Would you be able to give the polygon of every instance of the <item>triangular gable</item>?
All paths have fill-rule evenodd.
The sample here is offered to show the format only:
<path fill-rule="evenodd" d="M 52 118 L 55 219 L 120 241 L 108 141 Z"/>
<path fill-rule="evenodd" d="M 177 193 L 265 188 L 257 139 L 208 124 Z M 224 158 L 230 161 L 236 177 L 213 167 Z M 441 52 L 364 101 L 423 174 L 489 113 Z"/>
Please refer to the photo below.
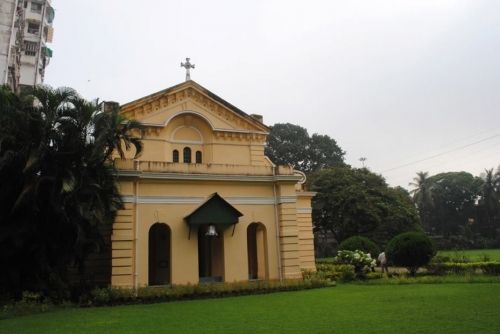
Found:
<path fill-rule="evenodd" d="M 214 224 L 217 225 L 230 225 L 238 223 L 238 218 L 244 215 L 226 201 L 219 195 L 214 193 L 208 197 L 208 199 L 201 204 L 192 212 L 183 219 L 191 226 L 196 225 Z"/>
<path fill-rule="evenodd" d="M 147 114 L 152 114 L 184 99 L 190 98 L 212 110 L 215 112 L 226 111 L 233 115 L 231 117 L 239 119 L 239 122 L 246 123 L 248 127 L 258 132 L 269 133 L 269 128 L 257 119 L 249 115 L 220 97 L 192 80 L 185 82 L 133 101 L 125 104 L 121 106 L 121 113 L 130 118 L 134 118 L 140 120 L 144 118 Z"/>

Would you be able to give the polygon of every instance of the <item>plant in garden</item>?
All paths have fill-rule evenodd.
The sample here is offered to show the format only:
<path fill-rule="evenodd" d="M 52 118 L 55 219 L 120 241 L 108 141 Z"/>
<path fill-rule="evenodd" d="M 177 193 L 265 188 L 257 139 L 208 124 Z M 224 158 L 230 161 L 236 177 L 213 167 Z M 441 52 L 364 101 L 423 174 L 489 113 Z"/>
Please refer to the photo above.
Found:
<path fill-rule="evenodd" d="M 386 253 L 389 261 L 398 266 L 406 267 L 412 276 L 414 277 L 419 267 L 427 265 L 436 253 L 435 247 L 429 237 L 427 237 L 424 233 L 414 232 L 407 232 L 394 237 L 387 245 Z"/>
<path fill-rule="evenodd" d="M 370 254 L 359 250 L 352 251 L 348 250 L 339 250 L 337 255 L 334 259 L 334 263 L 341 264 L 349 264 L 354 266 L 357 277 L 365 277 L 366 273 L 372 269 L 376 264 L 376 260 L 372 258 Z"/>
<path fill-rule="evenodd" d="M 375 257 L 379 254 L 380 250 L 378 246 L 374 242 L 367 238 L 362 236 L 353 236 L 341 242 L 339 246 L 339 250 L 349 250 L 351 251 L 360 250 L 371 255 Z"/>

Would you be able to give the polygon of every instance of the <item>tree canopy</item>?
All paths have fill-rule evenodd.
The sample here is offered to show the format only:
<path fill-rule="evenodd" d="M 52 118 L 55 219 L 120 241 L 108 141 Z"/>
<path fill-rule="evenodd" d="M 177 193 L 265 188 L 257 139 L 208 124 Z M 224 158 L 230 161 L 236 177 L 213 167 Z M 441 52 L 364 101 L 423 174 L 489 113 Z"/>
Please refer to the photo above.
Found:
<path fill-rule="evenodd" d="M 322 170 L 311 179 L 311 190 L 316 191 L 317 195 L 313 199 L 313 222 L 316 230 L 330 231 L 338 242 L 355 235 L 365 236 L 373 240 L 379 245 L 383 245 L 394 236 L 403 232 L 421 230 L 418 213 L 407 191 L 401 188 L 392 188 L 388 186 L 382 176 L 372 173 L 367 168 L 358 169 L 347 167 L 341 167 Z"/>
<path fill-rule="evenodd" d="M 136 129 L 140 129 L 138 122 L 123 120 L 117 109 L 107 112 L 100 111 L 97 101 L 89 102 L 79 97 L 75 91 L 67 88 L 57 89 L 38 87 L 30 95 L 21 97 L 15 95 L 6 88 L 0 89 L 0 265 L 3 269 L 0 275 L 0 289 L 12 293 L 28 290 L 44 291 L 53 290 L 67 283 L 67 267 L 73 264 L 81 265 L 89 254 L 100 249 L 102 242 L 98 229 L 99 225 L 112 223 L 116 213 L 122 204 L 116 184 L 116 174 L 111 162 L 113 151 L 123 155 L 123 150 L 134 146 L 136 154 L 140 154 L 142 147 Z"/>
<path fill-rule="evenodd" d="M 432 185 L 431 191 L 433 204 L 433 209 L 431 215 L 431 225 L 434 232 L 445 235 L 458 234 L 460 226 L 466 225 L 469 221 L 469 219 L 475 217 L 475 204 L 481 188 L 481 180 L 466 172 L 449 172 L 447 173 L 442 173 L 432 176 L 429 181 Z"/>
<path fill-rule="evenodd" d="M 443 237 L 447 247 L 481 247 L 481 244 L 477 245 L 477 241 L 489 243 L 486 239 L 490 239 L 491 245 L 494 246 L 496 233 L 500 225 L 500 170 L 487 169 L 481 177 L 476 177 L 466 172 L 452 172 L 442 173 L 428 177 L 428 173 L 418 172 L 414 183 L 410 183 L 413 187 L 413 199 L 418 208 L 425 230 L 430 234 Z"/>
<path fill-rule="evenodd" d="M 483 181 L 467 172 L 452 172 L 442 173 L 429 177 L 427 173 L 419 172 L 417 178 L 415 178 L 416 182 L 411 184 L 416 188 L 412 191 L 414 195 L 414 200 L 419 209 L 423 221 L 425 221 L 424 226 L 428 233 L 443 235 L 447 236 L 459 234 L 466 225 L 473 221 L 476 216 L 476 205 L 483 187 Z"/>
<path fill-rule="evenodd" d="M 344 165 L 344 156 L 345 152 L 338 146 L 335 140 L 326 135 L 314 134 L 310 136 L 305 128 L 288 123 L 277 123 L 270 127 L 271 130 L 268 136 L 265 153 L 274 163 L 279 165 L 288 164 L 292 165 L 295 169 L 308 173 L 316 172 L 324 168 Z"/>

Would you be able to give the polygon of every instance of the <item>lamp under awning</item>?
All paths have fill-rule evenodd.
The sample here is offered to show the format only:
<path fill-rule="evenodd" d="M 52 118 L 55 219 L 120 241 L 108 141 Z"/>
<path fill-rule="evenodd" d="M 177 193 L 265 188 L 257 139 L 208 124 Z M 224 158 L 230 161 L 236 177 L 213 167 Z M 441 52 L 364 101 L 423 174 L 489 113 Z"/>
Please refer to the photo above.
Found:
<path fill-rule="evenodd" d="M 236 209 L 219 195 L 217 193 L 213 193 L 201 204 L 192 212 L 184 218 L 191 230 L 191 226 L 210 225 L 216 225 L 220 227 L 224 227 L 238 223 L 239 217 L 244 215 Z"/>

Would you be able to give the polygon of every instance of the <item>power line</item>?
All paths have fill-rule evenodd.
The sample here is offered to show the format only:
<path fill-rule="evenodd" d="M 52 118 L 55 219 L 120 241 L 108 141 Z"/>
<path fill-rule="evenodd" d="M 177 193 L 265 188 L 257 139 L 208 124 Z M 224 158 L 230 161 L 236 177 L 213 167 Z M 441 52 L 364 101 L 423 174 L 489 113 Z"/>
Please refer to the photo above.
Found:
<path fill-rule="evenodd" d="M 474 155 L 479 152 L 483 153 L 481 158 L 477 157 L 472 160 L 474 161 L 465 162 L 462 160 L 471 156 L 461 156 L 458 160 L 454 159 L 454 167 L 460 166 L 457 168 L 451 169 L 456 171 L 463 170 L 469 170 L 470 173 L 470 167 L 472 163 L 478 164 L 483 161 L 491 161 L 495 158 L 488 157 L 487 160 L 484 156 L 487 152 L 490 156 L 493 152 L 495 154 L 500 153 L 497 148 L 497 150 L 490 152 L 478 151 L 471 154 Z M 391 184 L 401 185 L 405 188 L 409 183 L 411 181 L 411 177 L 407 174 L 405 175 L 402 174 L 397 176 L 386 177 L 391 180 Z M 492 164 L 486 167 L 488 168 L 496 168 L 500 164 L 500 160 Z M 441 171 L 434 171 L 434 173 L 442 172 L 448 168 L 441 168 Z M 424 170 L 431 172 L 432 168 L 424 168 Z M 500 145 L 495 145 L 496 148 Z M 434 164 L 433 167 L 438 164 Z M 491 150 L 491 148 L 488 149 Z"/>
<path fill-rule="evenodd" d="M 500 133 L 495 135 L 491 136 L 472 143 L 467 144 L 453 149 L 436 154 L 425 158 L 413 161 L 391 168 L 382 171 L 379 173 L 384 173 L 405 167 L 410 166 L 414 164 L 429 160 L 460 150 L 475 145 L 497 137 L 500 137 Z"/>
<path fill-rule="evenodd" d="M 462 137 L 456 138 L 446 143 L 433 148 L 430 153 L 429 150 L 428 150 L 416 152 L 413 156 L 420 156 L 434 152 L 439 152 L 440 150 L 444 150 L 450 147 L 450 146 L 457 145 L 464 142 L 475 139 L 475 137 L 486 135 L 489 133 L 498 131 L 498 127 L 494 127 L 487 130 L 482 130 L 475 133 L 471 135 L 469 135 Z M 409 156 L 411 157 L 404 157 L 404 160 L 406 160 L 413 157 Z"/>
<path fill-rule="evenodd" d="M 419 168 L 421 170 L 432 170 L 439 166 L 441 170 L 447 169 L 449 165 L 453 169 L 459 169 L 466 168 L 463 166 L 469 166 L 473 163 L 477 165 L 481 161 L 487 160 L 485 159 L 479 159 L 478 154 L 483 153 L 480 157 L 486 154 L 490 155 L 494 155 L 494 159 L 498 160 L 498 164 L 497 162 L 496 165 L 500 164 L 500 160 L 496 154 L 500 145 L 500 142 L 498 142 L 493 144 L 486 147 L 477 148 L 473 151 L 467 150 L 454 154 L 449 161 L 443 161 L 442 159 L 438 159 L 431 163 L 427 163 L 425 167 Z M 397 173 L 391 173 L 393 179 L 398 179 L 407 178 L 407 172 L 399 171 L 400 175 Z M 465 159 L 470 161 L 464 162 Z M 492 161 L 492 158 L 488 159 Z"/>

